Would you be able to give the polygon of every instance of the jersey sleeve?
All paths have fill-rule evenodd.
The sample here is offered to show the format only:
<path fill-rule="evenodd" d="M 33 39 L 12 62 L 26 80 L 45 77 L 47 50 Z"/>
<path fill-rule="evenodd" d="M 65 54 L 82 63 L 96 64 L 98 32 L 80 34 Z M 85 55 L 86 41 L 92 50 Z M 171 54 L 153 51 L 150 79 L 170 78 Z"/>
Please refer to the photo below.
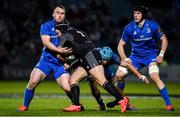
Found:
<path fill-rule="evenodd" d="M 40 35 L 50 35 L 50 29 L 49 29 L 47 24 L 42 24 L 40 30 Z"/>
<path fill-rule="evenodd" d="M 120 61 L 118 55 L 114 53 L 113 54 L 112 59 L 113 63 L 120 65 Z"/>
<path fill-rule="evenodd" d="M 121 38 L 121 40 L 124 40 L 122 41 L 127 42 L 129 40 L 130 36 L 129 34 L 131 33 L 129 33 L 130 31 L 128 27 L 129 26 L 126 26 L 123 31 Z"/>
<path fill-rule="evenodd" d="M 159 39 L 161 39 L 162 35 L 164 34 L 160 27 L 158 23 L 155 22 L 154 25 L 155 36 Z"/>

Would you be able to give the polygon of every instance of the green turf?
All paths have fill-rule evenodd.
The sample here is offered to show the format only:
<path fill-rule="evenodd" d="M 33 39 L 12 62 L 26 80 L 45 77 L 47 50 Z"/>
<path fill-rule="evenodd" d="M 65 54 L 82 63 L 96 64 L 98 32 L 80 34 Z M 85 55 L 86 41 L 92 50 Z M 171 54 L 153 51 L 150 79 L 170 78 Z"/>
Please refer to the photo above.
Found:
<path fill-rule="evenodd" d="M 131 103 L 136 106 L 139 110 L 135 111 L 127 111 L 126 113 L 122 113 L 119 111 L 119 107 L 117 107 L 113 109 L 109 109 L 103 112 L 98 110 L 97 105 L 94 99 L 90 98 L 81 98 L 82 102 L 85 107 L 86 110 L 84 112 L 72 113 L 67 112 L 63 112 L 62 109 L 63 108 L 69 105 L 69 101 L 67 99 L 61 98 L 55 99 L 51 98 L 45 99 L 37 99 L 35 98 L 32 102 L 30 106 L 29 111 L 25 112 L 17 112 L 16 110 L 17 106 L 21 104 L 22 103 L 22 99 L 0 99 L 0 115 L 2 116 L 7 115 L 5 116 L 12 115 L 16 116 L 27 115 L 34 115 L 38 116 L 40 115 L 53 116 L 57 115 L 66 116 L 70 115 L 77 116 L 89 115 L 90 116 L 119 116 L 123 115 L 124 116 L 129 115 L 133 116 L 136 115 L 141 116 L 139 115 L 159 116 L 164 115 L 169 116 L 180 115 L 180 99 L 172 99 L 172 103 L 173 102 L 176 109 L 176 111 L 172 112 L 167 112 L 163 110 L 162 109 L 163 103 L 161 99 L 152 99 L 148 98 L 148 99 L 141 98 L 135 99 L 131 99 Z M 105 99 L 105 102 L 107 102 L 111 99 Z"/>
<path fill-rule="evenodd" d="M 83 97 L 83 94 L 90 94 L 89 86 L 86 82 L 82 82 L 80 86 L 81 88 L 81 96 L 82 94 L 81 101 L 82 102 L 86 109 L 84 112 L 74 113 L 62 112 L 62 109 L 70 104 L 70 101 L 65 97 L 59 97 L 55 98 L 50 96 L 55 94 L 58 95 L 63 95 L 64 93 L 62 90 L 61 91 L 55 81 L 45 81 L 37 87 L 35 95 L 40 97 L 38 97 L 34 98 L 31 104 L 28 112 L 17 112 L 16 109 L 18 106 L 22 104 L 23 100 L 23 92 L 27 82 L 19 81 L 0 81 L 0 116 L 6 116 L 10 115 L 17 116 L 25 116 L 29 115 L 34 116 L 40 116 L 44 115 L 49 116 L 67 116 L 71 115 L 76 116 L 124 116 L 128 115 L 133 116 L 135 115 L 140 116 L 148 115 L 146 116 L 162 116 L 160 115 L 169 116 L 180 115 L 180 91 L 179 90 L 180 84 L 178 83 L 168 83 L 167 86 L 170 95 L 174 95 L 179 96 L 175 98 L 171 98 L 172 102 L 173 103 L 176 110 L 177 111 L 171 112 L 167 112 L 163 110 L 163 107 L 164 103 L 161 98 L 157 98 L 147 97 L 149 98 L 139 97 L 136 98 L 132 97 L 131 99 L 131 103 L 136 106 L 139 110 L 135 111 L 128 111 L 125 113 L 120 113 L 119 108 L 117 107 L 113 109 L 108 109 L 107 111 L 103 112 L 98 110 L 96 101 L 91 97 Z M 146 85 L 140 82 L 136 83 L 132 83 L 128 82 L 127 81 L 125 90 L 126 94 L 131 95 L 147 95 L 152 94 L 150 95 L 155 95 L 159 94 L 157 90 L 156 89 L 155 85 L 151 84 L 150 85 Z M 114 99 L 111 97 L 103 97 L 106 103 Z M 100 89 L 103 94 L 107 94 L 101 87 Z M 42 95 L 46 95 L 46 97 L 41 97 L 41 94 Z M 18 95 L 17 97 L 15 96 Z"/>
<path fill-rule="evenodd" d="M 126 94 L 154 94 L 156 95 L 160 93 L 157 90 L 156 86 L 152 83 L 148 85 L 145 84 L 141 82 L 131 83 L 133 82 L 126 82 L 126 86 L 125 90 Z M 27 81 L 0 81 L 0 94 L 23 94 L 24 89 L 26 85 Z M 56 81 L 44 81 L 37 87 L 36 92 L 39 94 L 45 94 L 43 93 L 50 94 L 56 94 L 63 93 L 63 91 L 59 89 L 58 85 L 57 85 Z M 166 83 L 166 85 L 170 95 L 179 95 L 180 97 L 180 83 Z M 87 82 L 84 81 L 80 83 L 81 91 L 81 93 L 89 94 L 90 92 L 89 86 L 88 86 Z M 100 88 L 100 89 L 102 93 L 106 93 L 107 92 L 103 90 L 105 89 Z"/>

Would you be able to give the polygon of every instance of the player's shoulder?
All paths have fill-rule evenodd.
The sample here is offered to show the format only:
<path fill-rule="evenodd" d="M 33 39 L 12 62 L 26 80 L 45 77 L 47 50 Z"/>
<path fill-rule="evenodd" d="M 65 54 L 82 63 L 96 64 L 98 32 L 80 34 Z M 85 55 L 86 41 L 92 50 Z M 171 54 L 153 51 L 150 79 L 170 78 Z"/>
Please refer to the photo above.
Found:
<path fill-rule="evenodd" d="M 158 25 L 158 24 L 155 20 L 151 19 L 146 19 L 146 21 L 149 25 L 153 25 L 154 26 Z"/>
<path fill-rule="evenodd" d="M 126 25 L 124 29 L 129 30 L 131 30 L 134 26 L 134 21 L 132 21 Z"/>
<path fill-rule="evenodd" d="M 50 26 L 55 22 L 52 20 L 47 20 L 49 21 L 45 21 L 45 22 L 40 25 L 42 26 Z"/>
<path fill-rule="evenodd" d="M 87 34 L 83 31 L 79 29 L 73 28 L 75 27 L 71 27 L 67 29 L 69 30 L 66 32 L 72 33 L 70 34 L 80 35 L 84 37 L 87 37 Z"/>

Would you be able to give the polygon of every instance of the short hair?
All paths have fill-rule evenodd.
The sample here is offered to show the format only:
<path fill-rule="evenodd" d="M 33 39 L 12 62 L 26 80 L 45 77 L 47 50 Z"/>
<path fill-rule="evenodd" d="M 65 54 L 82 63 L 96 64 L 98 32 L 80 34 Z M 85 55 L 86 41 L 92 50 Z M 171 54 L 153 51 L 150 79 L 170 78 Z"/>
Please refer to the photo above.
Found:
<path fill-rule="evenodd" d="M 57 8 L 57 7 L 61 8 L 65 10 L 65 6 L 61 5 L 63 4 L 60 4 L 56 5 L 53 9 L 53 10 Z"/>

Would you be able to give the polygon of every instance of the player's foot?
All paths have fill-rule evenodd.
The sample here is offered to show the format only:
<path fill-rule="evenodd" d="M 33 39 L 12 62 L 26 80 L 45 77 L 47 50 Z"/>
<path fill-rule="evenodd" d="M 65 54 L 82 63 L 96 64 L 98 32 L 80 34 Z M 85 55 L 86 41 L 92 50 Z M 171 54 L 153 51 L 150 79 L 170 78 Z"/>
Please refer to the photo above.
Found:
<path fill-rule="evenodd" d="M 81 105 L 77 106 L 78 105 L 71 105 L 68 107 L 63 109 L 63 111 L 68 112 L 78 112 L 83 111 L 81 109 Z"/>
<path fill-rule="evenodd" d="M 172 105 L 167 105 L 167 107 L 166 105 L 164 109 L 167 111 L 174 111 L 174 109 Z"/>
<path fill-rule="evenodd" d="M 116 100 L 113 101 L 108 103 L 105 105 L 109 108 L 112 108 L 116 106 L 117 104 L 118 106 L 118 101 Z"/>
<path fill-rule="evenodd" d="M 99 109 L 102 111 L 106 110 L 105 104 L 103 102 L 103 104 L 99 106 Z"/>
<path fill-rule="evenodd" d="M 128 104 L 128 98 L 124 97 L 123 99 L 118 102 L 118 103 L 121 108 L 121 112 L 126 112 L 126 108 Z"/>
<path fill-rule="evenodd" d="M 81 104 L 80 103 L 81 109 L 81 111 L 84 111 L 85 109 L 83 105 Z"/>
<path fill-rule="evenodd" d="M 17 110 L 20 111 L 28 111 L 28 107 L 26 106 L 19 106 Z"/>

